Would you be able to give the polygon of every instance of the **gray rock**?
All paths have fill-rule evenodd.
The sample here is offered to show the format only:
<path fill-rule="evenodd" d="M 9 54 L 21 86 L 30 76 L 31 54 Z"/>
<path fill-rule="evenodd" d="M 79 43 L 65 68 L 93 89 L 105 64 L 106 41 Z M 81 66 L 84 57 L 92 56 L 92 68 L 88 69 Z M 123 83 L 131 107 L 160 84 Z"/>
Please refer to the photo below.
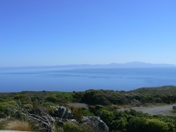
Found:
<path fill-rule="evenodd" d="M 63 118 L 66 112 L 66 108 L 64 106 L 60 106 L 62 107 L 59 107 L 57 112 L 59 117 L 62 118 Z"/>
<path fill-rule="evenodd" d="M 81 122 L 81 124 L 83 124 L 87 125 L 91 127 L 96 131 L 94 132 L 109 132 L 109 129 L 105 122 L 100 119 L 100 117 L 96 116 L 87 116 L 83 117 L 83 120 Z"/>
<path fill-rule="evenodd" d="M 71 122 L 75 124 L 79 125 L 79 122 L 75 119 L 68 119 L 65 121 L 70 122 Z"/>
<path fill-rule="evenodd" d="M 72 111 L 69 109 L 68 108 L 63 118 L 66 119 L 71 119 L 73 115 L 72 116 Z"/>
<path fill-rule="evenodd" d="M 63 106 L 58 106 L 56 107 L 55 108 L 54 114 L 56 118 L 57 117 L 58 117 L 62 119 L 68 119 L 72 118 L 72 114 L 71 110 L 66 108 Z"/>

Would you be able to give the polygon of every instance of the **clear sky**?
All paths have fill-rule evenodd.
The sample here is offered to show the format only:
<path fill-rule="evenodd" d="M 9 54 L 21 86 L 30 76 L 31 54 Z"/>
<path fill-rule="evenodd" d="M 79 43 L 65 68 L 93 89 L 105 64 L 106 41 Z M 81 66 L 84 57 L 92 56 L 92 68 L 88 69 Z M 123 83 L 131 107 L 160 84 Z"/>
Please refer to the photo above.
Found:
<path fill-rule="evenodd" d="M 119 63 L 134 61 L 138 61 L 154 63 L 167 63 L 176 64 L 176 0 L 0 0 L 0 67 L 11 66 L 31 66 L 77 64 L 96 64 Z"/>

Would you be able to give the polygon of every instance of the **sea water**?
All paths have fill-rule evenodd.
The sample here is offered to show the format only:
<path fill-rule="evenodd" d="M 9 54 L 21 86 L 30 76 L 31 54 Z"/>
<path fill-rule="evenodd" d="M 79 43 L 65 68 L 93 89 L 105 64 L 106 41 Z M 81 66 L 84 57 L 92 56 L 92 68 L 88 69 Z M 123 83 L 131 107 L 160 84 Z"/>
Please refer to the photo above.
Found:
<path fill-rule="evenodd" d="M 146 87 L 155 87 L 167 85 L 176 85 L 176 68 L 172 67 L 168 68 L 163 68 L 83 68 L 26 68 L 0 68 L 0 92 L 8 92 L 31 91 L 44 91 L 42 90 L 49 91 L 84 91 L 90 89 L 101 89 L 118 90 L 116 91 L 123 90 L 127 91 L 132 90 L 137 88 Z"/>

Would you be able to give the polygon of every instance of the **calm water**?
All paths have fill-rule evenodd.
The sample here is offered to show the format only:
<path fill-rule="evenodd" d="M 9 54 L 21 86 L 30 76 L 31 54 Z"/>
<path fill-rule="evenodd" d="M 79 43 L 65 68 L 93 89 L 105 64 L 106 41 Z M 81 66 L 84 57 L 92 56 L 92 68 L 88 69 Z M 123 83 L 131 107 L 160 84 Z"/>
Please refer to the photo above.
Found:
<path fill-rule="evenodd" d="M 176 68 L 120 68 L 110 69 L 106 68 L 94 69 L 74 69 L 44 68 L 38 69 L 40 68 L 26 68 L 24 69 L 0 69 L 0 92 L 6 92 L 19 91 L 32 90 L 39 91 L 43 90 L 50 91 L 48 90 L 55 91 L 81 91 L 89 89 L 102 89 L 123 90 L 130 90 L 142 87 L 153 87 L 167 85 L 176 85 Z"/>

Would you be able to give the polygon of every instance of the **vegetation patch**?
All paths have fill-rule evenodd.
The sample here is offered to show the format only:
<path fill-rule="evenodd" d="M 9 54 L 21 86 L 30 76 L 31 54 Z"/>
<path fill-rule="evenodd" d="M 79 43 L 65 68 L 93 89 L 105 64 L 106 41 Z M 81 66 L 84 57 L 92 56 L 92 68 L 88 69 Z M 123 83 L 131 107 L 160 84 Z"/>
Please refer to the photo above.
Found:
<path fill-rule="evenodd" d="M 37 92 L 29 91 L 25 91 L 17 93 L 0 93 L 0 129 L 18 130 L 29 131 L 35 130 L 36 131 L 45 131 L 56 132 L 60 131 L 69 132 L 92 132 L 100 130 L 104 130 L 112 132 L 146 132 L 150 131 L 165 132 L 176 132 L 176 115 L 171 116 L 157 115 L 153 115 L 147 114 L 130 109 L 130 107 L 147 106 L 145 105 L 151 104 L 154 106 L 157 104 L 169 104 L 176 103 L 176 87 L 172 86 L 164 86 L 166 87 L 154 88 L 142 88 L 131 91 L 127 91 L 99 90 L 87 90 L 84 92 L 57 92 L 41 91 Z M 117 110 L 122 107 L 126 107 L 124 111 Z M 173 113 L 176 111 L 176 107 L 173 105 Z M 95 122 L 101 126 L 94 126 Z M 108 129 L 102 129 L 105 127 L 107 128 L 108 125 Z M 88 118 L 92 116 L 95 118 Z M 105 123 L 106 125 L 102 124 Z"/>

